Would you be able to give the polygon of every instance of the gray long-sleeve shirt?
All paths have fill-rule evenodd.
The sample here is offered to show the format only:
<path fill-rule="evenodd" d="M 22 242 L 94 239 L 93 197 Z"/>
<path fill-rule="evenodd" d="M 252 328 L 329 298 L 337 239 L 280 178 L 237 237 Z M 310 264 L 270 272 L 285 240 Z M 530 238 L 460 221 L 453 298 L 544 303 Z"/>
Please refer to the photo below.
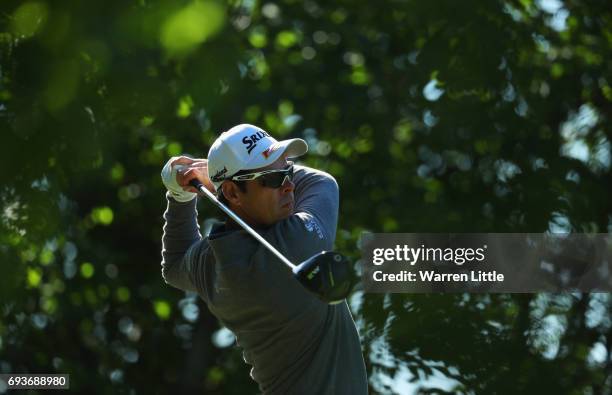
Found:
<path fill-rule="evenodd" d="M 252 365 L 251 375 L 265 394 L 367 394 L 367 378 L 357 330 L 346 302 L 335 305 L 325 304 L 307 291 L 292 276 L 291 270 L 244 230 L 225 231 L 223 226 L 214 227 L 209 236 L 203 239 L 199 232 L 195 200 L 181 204 L 168 197 L 168 206 L 164 216 L 165 220 L 162 256 L 162 275 L 166 282 L 180 289 L 195 291 L 202 297 L 213 314 L 236 335 L 238 345 L 242 347 L 245 361 Z M 303 166 L 295 166 L 295 207 L 294 214 L 266 229 L 258 229 L 259 233 L 291 261 L 297 264 L 323 250 L 331 250 L 335 239 L 338 210 L 338 185 L 329 174 Z"/>

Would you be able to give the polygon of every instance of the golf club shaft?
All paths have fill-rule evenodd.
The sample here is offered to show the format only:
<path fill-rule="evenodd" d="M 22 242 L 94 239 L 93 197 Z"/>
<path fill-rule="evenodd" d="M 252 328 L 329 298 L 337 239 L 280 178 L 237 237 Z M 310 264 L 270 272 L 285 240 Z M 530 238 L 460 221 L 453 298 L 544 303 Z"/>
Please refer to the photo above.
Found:
<path fill-rule="evenodd" d="M 193 179 L 189 183 L 203 194 L 218 207 L 222 210 L 233 220 L 260 242 L 271 252 L 277 256 L 280 260 L 292 269 L 297 267 L 292 263 L 282 254 L 238 216 L 231 210 L 218 200 L 215 195 L 206 188 L 199 180 Z"/>

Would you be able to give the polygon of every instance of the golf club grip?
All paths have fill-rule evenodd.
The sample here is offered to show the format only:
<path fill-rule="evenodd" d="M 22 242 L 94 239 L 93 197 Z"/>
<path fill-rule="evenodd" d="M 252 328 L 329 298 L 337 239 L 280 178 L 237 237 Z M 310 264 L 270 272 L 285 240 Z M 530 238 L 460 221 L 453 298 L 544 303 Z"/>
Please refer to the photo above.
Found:
<path fill-rule="evenodd" d="M 204 186 L 199 180 L 194 178 L 188 183 L 198 190 L 201 191 L 201 188 L 204 188 Z"/>
<path fill-rule="evenodd" d="M 191 180 L 190 179 L 189 184 L 195 188 L 202 194 L 206 195 L 210 200 L 218 206 L 219 206 L 219 203 L 213 193 L 208 190 L 199 180 L 195 178 Z M 219 207 L 222 208 L 223 210 L 223 207 Z"/>

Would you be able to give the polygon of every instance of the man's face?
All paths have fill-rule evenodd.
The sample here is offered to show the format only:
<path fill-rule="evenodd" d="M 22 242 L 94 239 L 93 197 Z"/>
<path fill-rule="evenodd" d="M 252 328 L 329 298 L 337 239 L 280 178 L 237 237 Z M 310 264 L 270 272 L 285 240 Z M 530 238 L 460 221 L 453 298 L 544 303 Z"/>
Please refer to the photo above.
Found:
<path fill-rule="evenodd" d="M 246 193 L 239 192 L 240 204 L 237 213 L 248 223 L 254 226 L 269 226 L 289 216 L 293 213 L 294 205 L 294 191 L 295 185 L 290 180 L 285 180 L 284 184 L 278 188 L 274 188 L 263 186 L 258 179 L 246 181 Z M 288 162 L 284 156 L 269 166 L 258 169 L 249 170 L 250 173 L 274 169 L 282 169 L 288 167 Z"/>

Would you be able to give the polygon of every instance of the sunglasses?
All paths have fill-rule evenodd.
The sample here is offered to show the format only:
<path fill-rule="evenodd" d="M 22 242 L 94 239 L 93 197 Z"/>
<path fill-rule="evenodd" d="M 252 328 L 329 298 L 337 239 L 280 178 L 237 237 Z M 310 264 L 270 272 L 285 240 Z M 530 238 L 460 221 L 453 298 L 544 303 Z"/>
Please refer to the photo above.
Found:
<path fill-rule="evenodd" d="M 264 171 L 234 176 L 230 178 L 231 180 L 238 181 L 258 180 L 262 186 L 272 188 L 279 188 L 285 184 L 286 180 L 292 181 L 294 173 L 293 162 L 290 162 L 286 167 L 282 169 L 266 170 Z"/>

